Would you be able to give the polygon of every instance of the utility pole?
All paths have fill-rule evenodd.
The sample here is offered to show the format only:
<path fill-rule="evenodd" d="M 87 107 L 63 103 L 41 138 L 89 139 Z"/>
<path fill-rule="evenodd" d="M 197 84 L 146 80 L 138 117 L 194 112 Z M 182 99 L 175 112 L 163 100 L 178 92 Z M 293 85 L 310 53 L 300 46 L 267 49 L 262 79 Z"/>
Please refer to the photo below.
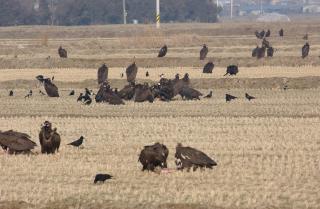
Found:
<path fill-rule="evenodd" d="M 156 26 L 159 30 L 160 26 L 160 0 L 156 0 Z"/>
<path fill-rule="evenodd" d="M 230 0 L 230 18 L 233 19 L 233 0 Z"/>
<path fill-rule="evenodd" d="M 127 24 L 127 17 L 126 4 L 126 0 L 123 0 L 123 23 L 126 24 Z"/>

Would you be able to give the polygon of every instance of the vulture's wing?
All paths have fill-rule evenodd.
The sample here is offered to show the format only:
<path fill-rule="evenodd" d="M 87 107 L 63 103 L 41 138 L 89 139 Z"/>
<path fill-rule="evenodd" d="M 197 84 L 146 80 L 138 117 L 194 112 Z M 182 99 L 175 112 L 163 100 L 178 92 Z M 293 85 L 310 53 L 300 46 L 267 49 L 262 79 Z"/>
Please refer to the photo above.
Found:
<path fill-rule="evenodd" d="M 127 81 L 129 82 L 133 82 L 135 81 L 138 69 L 135 63 L 134 63 L 130 65 L 126 70 Z"/>
<path fill-rule="evenodd" d="M 177 150 L 178 156 L 179 156 L 185 160 L 189 160 L 192 164 L 204 166 L 214 166 L 218 164 L 204 153 L 196 149 L 189 147 L 179 147 Z"/>
<path fill-rule="evenodd" d="M 108 67 L 104 65 L 102 66 L 98 69 L 98 84 L 100 84 L 106 81 L 108 77 Z"/>
<path fill-rule="evenodd" d="M 30 138 L 29 135 L 23 133 L 12 131 L 6 131 L 8 132 L 4 132 L 0 133 L 0 144 L 9 148 L 16 151 L 24 151 L 33 149 L 36 145 L 37 144 L 29 139 Z"/>
<path fill-rule="evenodd" d="M 58 88 L 56 85 L 50 82 L 45 82 L 44 87 L 46 92 L 49 97 L 59 97 Z"/>
<path fill-rule="evenodd" d="M 110 103 L 108 104 L 116 105 L 120 105 L 125 103 L 123 101 L 117 94 L 109 92 L 107 94 L 107 101 Z"/>

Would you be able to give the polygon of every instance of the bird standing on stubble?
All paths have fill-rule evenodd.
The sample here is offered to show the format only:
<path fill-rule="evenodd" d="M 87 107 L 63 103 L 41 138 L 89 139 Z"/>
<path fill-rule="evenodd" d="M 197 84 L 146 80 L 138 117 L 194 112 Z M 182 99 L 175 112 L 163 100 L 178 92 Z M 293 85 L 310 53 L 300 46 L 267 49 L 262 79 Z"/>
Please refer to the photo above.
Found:
<path fill-rule="evenodd" d="M 250 101 L 250 100 L 255 99 L 257 99 L 255 97 L 251 96 L 247 93 L 245 93 L 245 95 L 246 99 Z"/>
<path fill-rule="evenodd" d="M 78 147 L 82 145 L 84 138 L 82 135 L 80 138 L 66 145 L 71 145 L 75 147 Z"/>
<path fill-rule="evenodd" d="M 104 183 L 106 180 L 111 179 L 114 177 L 108 174 L 98 174 L 95 176 L 94 183 L 95 184 L 99 182 L 100 182 Z"/>

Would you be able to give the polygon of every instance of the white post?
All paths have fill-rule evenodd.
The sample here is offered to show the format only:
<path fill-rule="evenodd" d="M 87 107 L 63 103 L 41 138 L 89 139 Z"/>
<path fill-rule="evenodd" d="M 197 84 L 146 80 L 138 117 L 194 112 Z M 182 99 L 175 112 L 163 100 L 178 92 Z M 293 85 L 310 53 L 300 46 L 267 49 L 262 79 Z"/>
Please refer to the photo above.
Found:
<path fill-rule="evenodd" d="M 127 20 L 126 19 L 127 15 L 126 8 L 126 0 L 123 0 L 123 18 L 124 24 L 127 24 Z"/>
<path fill-rule="evenodd" d="M 233 0 L 231 0 L 230 3 L 230 17 L 232 20 L 233 16 Z"/>
<path fill-rule="evenodd" d="M 160 26 L 160 0 L 156 0 L 156 26 L 159 30 Z"/>

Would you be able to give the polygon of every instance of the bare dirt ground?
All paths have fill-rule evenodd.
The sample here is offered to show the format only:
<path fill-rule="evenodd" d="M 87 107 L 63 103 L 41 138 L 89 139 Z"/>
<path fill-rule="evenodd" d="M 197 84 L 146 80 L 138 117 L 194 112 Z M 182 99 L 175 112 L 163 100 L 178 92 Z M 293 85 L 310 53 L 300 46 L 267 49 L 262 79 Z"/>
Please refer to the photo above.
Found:
<path fill-rule="evenodd" d="M 320 111 L 319 87 L 320 83 L 320 21 L 305 22 L 299 21 L 282 24 L 234 23 L 202 24 L 178 24 L 166 25 L 159 31 L 143 25 L 132 26 L 48 27 L 14 27 L 0 28 L 0 130 L 12 129 L 28 133 L 37 143 L 41 123 L 49 119 L 62 137 L 61 151 L 55 155 L 41 155 L 39 145 L 35 150 L 35 154 L 27 156 L 22 155 L 10 156 L 0 151 L 0 209 L 39 208 L 85 208 L 128 209 L 132 208 L 161 209 L 197 209 L 201 208 L 220 209 L 320 209 L 320 163 L 319 159 L 320 145 L 319 137 Z M 160 73 L 169 78 L 189 72 L 192 86 L 200 90 L 204 95 L 213 89 L 213 98 L 196 101 L 184 101 L 178 96 L 173 102 L 138 103 L 128 102 L 122 106 L 114 106 L 103 104 L 82 105 L 76 102 L 77 95 L 87 86 L 97 92 L 96 68 L 105 62 L 109 67 L 110 84 L 119 89 L 127 83 L 120 75 L 135 58 L 139 67 L 138 82 L 158 82 Z M 175 168 L 174 160 L 175 146 L 180 143 L 202 150 L 219 163 L 213 170 L 190 172 L 176 172 L 161 175 L 141 171 L 141 166 L 138 162 L 138 155 L 143 146 L 155 142 L 165 143 L 169 149 L 168 167 Z M 274 58 L 259 60 L 251 58 L 251 50 L 259 43 L 253 34 L 254 30 L 268 29 L 272 31 L 270 41 L 277 50 Z M 38 93 L 41 88 L 34 78 L 39 74 L 53 76 L 61 94 L 61 98 L 49 98 Z M 101 185 L 93 185 L 94 175 L 99 172 L 112 174 L 116 178 Z M 301 37 L 308 32 L 311 46 L 310 58 L 302 59 L 300 50 L 305 42 Z M 224 77 L 226 65 L 238 63 L 240 71 L 236 77 Z M 86 137 L 83 149 L 75 149 L 65 145 L 81 135 Z M 205 61 L 198 61 L 199 50 L 204 42 L 209 46 L 209 55 Z M 201 73 L 203 65 L 210 60 L 216 64 L 213 74 L 205 75 Z M 168 58 L 156 59 L 158 48 L 165 43 L 169 46 Z M 60 44 L 67 49 L 70 57 L 66 60 L 58 59 L 57 50 Z M 230 103 L 224 102 L 225 93 L 236 95 L 238 99 Z M 243 97 L 246 92 L 258 98 L 250 102 Z M 278 37 L 277 32 L 282 26 L 285 31 L 285 38 Z M 35 95 L 29 99 L 23 98 L 31 88 Z M 76 96 L 67 96 L 71 89 L 76 90 Z M 14 97 L 8 97 L 8 91 L 14 89 Z M 146 70 L 150 73 L 150 77 L 145 77 Z"/>

